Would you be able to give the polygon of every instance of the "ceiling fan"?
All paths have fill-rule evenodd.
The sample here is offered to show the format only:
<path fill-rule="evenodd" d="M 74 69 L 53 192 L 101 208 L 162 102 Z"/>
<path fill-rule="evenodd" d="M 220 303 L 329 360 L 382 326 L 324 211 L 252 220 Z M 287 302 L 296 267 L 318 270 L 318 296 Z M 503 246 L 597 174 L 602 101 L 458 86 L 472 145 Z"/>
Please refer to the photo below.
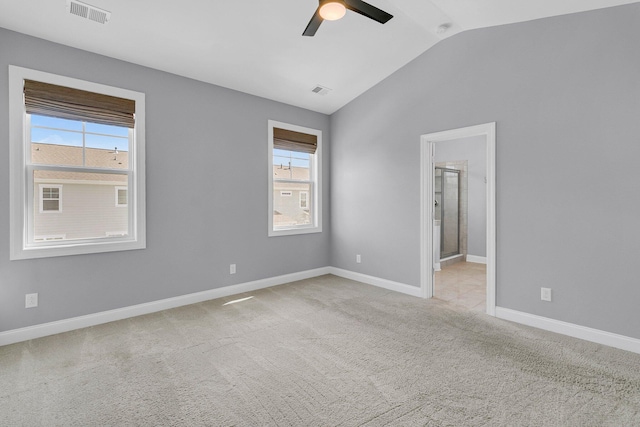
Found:
<path fill-rule="evenodd" d="M 319 0 L 319 5 L 313 16 L 302 34 L 304 36 L 314 36 L 323 20 L 336 20 L 342 18 L 345 14 L 347 9 L 351 10 L 376 21 L 383 24 L 390 20 L 394 16 L 361 0 Z"/>

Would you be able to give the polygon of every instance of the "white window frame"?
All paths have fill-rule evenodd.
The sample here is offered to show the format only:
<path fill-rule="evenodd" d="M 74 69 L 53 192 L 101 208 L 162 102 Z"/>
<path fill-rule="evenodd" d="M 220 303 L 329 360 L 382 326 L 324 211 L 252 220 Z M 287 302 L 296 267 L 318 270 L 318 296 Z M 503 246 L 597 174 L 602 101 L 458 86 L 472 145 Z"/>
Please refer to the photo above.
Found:
<path fill-rule="evenodd" d="M 39 184 L 39 212 L 43 214 L 57 214 L 62 212 L 62 185 L 58 184 Z M 44 210 L 44 197 L 43 193 L 45 188 L 57 188 L 59 192 L 58 193 L 58 210 L 52 211 L 54 210 Z M 55 200 L 53 199 L 46 199 L 49 200 Z"/>
<path fill-rule="evenodd" d="M 316 233 L 322 232 L 322 131 L 315 129 L 285 123 L 272 120 L 268 120 L 268 237 Z M 311 156 L 310 173 L 312 205 L 312 209 L 310 209 L 311 224 L 306 225 L 279 227 L 274 227 L 273 198 L 274 191 L 273 168 L 273 158 L 274 128 L 278 128 L 303 133 L 314 135 L 317 137 L 317 144 L 316 153 Z"/>
<path fill-rule="evenodd" d="M 10 260 L 16 260 L 117 251 L 142 249 L 146 248 L 145 164 L 145 94 L 138 92 L 10 65 L 9 70 L 9 112 L 10 160 Z M 129 170 L 100 170 L 100 173 L 126 173 L 128 177 L 129 222 L 130 232 L 128 236 L 121 238 L 102 238 L 77 240 L 36 242 L 33 233 L 34 197 L 33 192 L 33 173 L 29 174 L 31 151 L 29 147 L 30 141 L 29 116 L 25 111 L 23 96 L 23 84 L 26 79 L 134 100 L 135 104 L 135 129 L 130 129 Z"/>
<path fill-rule="evenodd" d="M 299 207 L 302 209 L 308 209 L 308 192 L 306 191 L 300 191 L 299 194 Z M 303 198 L 303 194 L 305 195 L 304 200 L 306 206 L 302 206 Z"/>
<path fill-rule="evenodd" d="M 124 186 L 115 186 L 115 206 L 118 207 L 128 207 L 128 187 Z M 119 200 L 119 190 L 123 190 L 127 191 L 127 198 L 125 203 L 120 205 Z"/>

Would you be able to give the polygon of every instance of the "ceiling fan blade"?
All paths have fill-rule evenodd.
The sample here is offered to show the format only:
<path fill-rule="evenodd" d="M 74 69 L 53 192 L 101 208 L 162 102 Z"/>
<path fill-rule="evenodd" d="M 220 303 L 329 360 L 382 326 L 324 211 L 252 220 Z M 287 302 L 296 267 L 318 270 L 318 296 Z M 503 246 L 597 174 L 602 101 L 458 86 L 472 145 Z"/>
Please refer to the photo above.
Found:
<path fill-rule="evenodd" d="M 365 16 L 378 22 L 383 24 L 390 20 L 394 16 L 361 0 L 344 0 L 346 8 L 350 10 Z"/>
<path fill-rule="evenodd" d="M 305 36 L 314 36 L 320 25 L 323 21 L 323 19 L 320 15 L 319 12 L 319 8 L 318 8 L 309 22 L 302 35 Z"/>

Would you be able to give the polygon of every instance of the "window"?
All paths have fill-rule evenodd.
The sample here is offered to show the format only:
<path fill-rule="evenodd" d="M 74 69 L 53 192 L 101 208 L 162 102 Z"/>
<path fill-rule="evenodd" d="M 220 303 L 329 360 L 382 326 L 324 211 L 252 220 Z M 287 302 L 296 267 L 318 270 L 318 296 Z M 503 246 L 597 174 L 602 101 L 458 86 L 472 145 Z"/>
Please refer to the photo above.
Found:
<path fill-rule="evenodd" d="M 144 94 L 13 66 L 9 66 L 11 182 L 11 259 L 24 259 L 145 248 L 144 164 Z"/>
<path fill-rule="evenodd" d="M 115 206 L 118 207 L 124 207 L 128 206 L 127 189 L 127 187 L 120 186 L 116 186 L 115 189 Z"/>
<path fill-rule="evenodd" d="M 321 211 L 322 190 L 321 185 L 322 131 L 274 121 L 268 121 L 269 186 L 269 204 L 268 208 L 269 236 L 276 236 L 322 232 Z"/>
<path fill-rule="evenodd" d="M 61 212 L 62 208 L 61 201 L 62 185 L 46 185 L 40 184 L 39 189 L 40 198 L 39 209 L 40 213 L 57 212 Z"/>

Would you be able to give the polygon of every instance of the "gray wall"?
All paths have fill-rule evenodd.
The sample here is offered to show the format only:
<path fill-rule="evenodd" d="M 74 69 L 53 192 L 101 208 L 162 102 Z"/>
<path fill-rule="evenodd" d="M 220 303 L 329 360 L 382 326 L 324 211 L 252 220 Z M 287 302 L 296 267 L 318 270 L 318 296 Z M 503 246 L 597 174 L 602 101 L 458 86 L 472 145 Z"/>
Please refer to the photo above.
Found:
<path fill-rule="evenodd" d="M 324 161 L 324 233 L 267 238 L 267 120 L 271 119 L 322 130 L 325 156 L 330 156 L 329 116 L 316 113 L 59 45 L 0 29 L 0 192 L 0 311 L 0 331 L 47 322 L 324 266 L 329 265 L 329 161 Z M 147 213 L 147 250 L 18 261 L 9 261 L 9 169 L 8 64 L 25 67 L 125 88 L 146 93 Z M 39 308 L 24 309 L 24 294 L 39 292 Z M 229 263 L 237 263 L 237 275 L 229 275 Z"/>
<path fill-rule="evenodd" d="M 640 57 L 638 53 L 640 3 L 620 7 L 462 33 L 440 43 L 329 118 L 319 114 L 39 40 L 0 29 L 0 104 L 0 201 L 0 296 L 0 327 L 1 331 L 328 265 L 419 286 L 420 134 L 497 121 L 497 303 L 504 307 L 640 338 L 640 317 L 636 306 L 640 296 L 635 262 L 640 249 L 640 185 L 636 164 L 640 154 Z M 9 206 L 7 68 L 8 63 L 144 92 L 147 96 L 147 250 L 9 262 Z M 325 131 L 325 181 L 324 230 L 323 234 L 267 238 L 266 125 L 269 118 Z M 24 293 L 39 292 L 40 308 L 24 310 Z M 553 288 L 553 303 L 540 302 L 540 286 Z M 227 264 L 238 263 L 238 274 L 230 277 Z M 362 254 L 362 264 L 355 264 L 355 253 Z"/>
<path fill-rule="evenodd" d="M 439 142 L 435 144 L 435 161 L 439 162 L 467 160 L 467 204 L 468 208 L 467 225 L 467 254 L 486 258 L 486 185 L 485 181 L 486 175 L 486 144 L 484 136 L 466 138 Z"/>
<path fill-rule="evenodd" d="M 640 251 L 640 182 L 637 163 L 640 158 L 640 3 L 625 6 L 461 33 L 440 43 L 332 116 L 332 265 L 419 287 L 420 267 L 420 134 L 497 121 L 497 305 L 640 339 L 638 255 Z M 553 302 L 540 302 L 540 286 L 553 288 Z M 362 253 L 362 264 L 355 264 L 355 253 Z"/>

